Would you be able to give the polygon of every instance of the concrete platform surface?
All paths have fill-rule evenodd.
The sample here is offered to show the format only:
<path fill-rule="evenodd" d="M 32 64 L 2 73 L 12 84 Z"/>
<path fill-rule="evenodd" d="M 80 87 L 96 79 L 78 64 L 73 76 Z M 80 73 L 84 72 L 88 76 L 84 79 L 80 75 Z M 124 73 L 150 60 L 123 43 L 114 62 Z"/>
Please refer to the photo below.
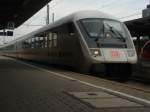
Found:
<path fill-rule="evenodd" d="M 148 112 L 150 111 L 150 107 L 147 107 L 139 103 L 130 101 L 117 96 L 112 95 L 102 91 L 102 90 L 83 84 L 75 80 L 73 80 L 57 76 L 52 73 L 45 72 L 42 70 L 37 69 L 19 62 L 13 59 L 1 56 L 0 57 L 0 112 Z"/>

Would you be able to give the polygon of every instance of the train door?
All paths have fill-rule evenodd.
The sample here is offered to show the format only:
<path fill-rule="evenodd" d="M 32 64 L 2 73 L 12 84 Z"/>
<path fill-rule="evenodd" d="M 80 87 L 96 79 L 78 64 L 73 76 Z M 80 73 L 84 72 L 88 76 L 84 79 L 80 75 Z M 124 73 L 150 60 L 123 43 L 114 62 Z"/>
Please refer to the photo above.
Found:
<path fill-rule="evenodd" d="M 48 52 L 49 62 L 52 64 L 56 64 L 58 60 L 58 54 L 59 50 L 58 43 L 58 31 L 57 31 L 51 30 L 53 31 L 48 31 L 47 34 L 48 50 Z"/>

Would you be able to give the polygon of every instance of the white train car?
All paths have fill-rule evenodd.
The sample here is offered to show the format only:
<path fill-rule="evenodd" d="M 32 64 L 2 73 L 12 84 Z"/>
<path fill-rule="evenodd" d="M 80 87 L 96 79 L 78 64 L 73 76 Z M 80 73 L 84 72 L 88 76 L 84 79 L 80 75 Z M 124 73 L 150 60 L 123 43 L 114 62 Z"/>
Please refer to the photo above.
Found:
<path fill-rule="evenodd" d="M 95 70 L 95 68 L 102 69 L 108 73 L 108 74 L 113 73 L 112 76 L 116 76 L 120 78 L 127 78 L 131 75 L 132 69 L 131 71 L 131 66 L 137 62 L 137 56 L 135 48 L 129 32 L 126 26 L 122 22 L 115 18 L 107 14 L 97 11 L 79 11 L 81 12 L 74 13 L 55 22 L 38 30 L 24 36 L 8 44 L 1 47 L 0 49 L 3 53 L 5 55 L 23 59 L 52 64 L 64 66 L 69 66 L 81 72 L 87 73 Z"/>

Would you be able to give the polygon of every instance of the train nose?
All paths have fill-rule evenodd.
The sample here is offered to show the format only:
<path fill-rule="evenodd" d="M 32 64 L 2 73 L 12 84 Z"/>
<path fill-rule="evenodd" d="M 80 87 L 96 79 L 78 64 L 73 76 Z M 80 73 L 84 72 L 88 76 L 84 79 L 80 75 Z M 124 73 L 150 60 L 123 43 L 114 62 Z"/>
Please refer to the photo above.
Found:
<path fill-rule="evenodd" d="M 125 50 L 119 49 L 103 49 L 103 53 L 105 60 L 105 61 L 112 62 L 127 62 L 128 60 L 125 52 L 123 51 Z"/>

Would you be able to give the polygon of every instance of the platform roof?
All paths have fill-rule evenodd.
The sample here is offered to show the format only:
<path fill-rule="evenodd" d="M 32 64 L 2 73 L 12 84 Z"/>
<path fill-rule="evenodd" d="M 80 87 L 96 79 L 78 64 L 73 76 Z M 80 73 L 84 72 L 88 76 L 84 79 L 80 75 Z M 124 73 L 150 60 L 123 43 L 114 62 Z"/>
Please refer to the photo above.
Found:
<path fill-rule="evenodd" d="M 150 16 L 148 17 L 146 17 L 133 20 L 127 21 L 125 23 L 130 31 L 132 36 L 145 36 L 149 35 L 150 37 Z"/>
<path fill-rule="evenodd" d="M 18 27 L 20 25 L 32 16 L 38 11 L 45 5 L 52 0 L 0 0 L 0 29 L 2 29 L 6 27 L 7 27 L 8 22 L 13 22 L 15 23 L 15 27 Z"/>

